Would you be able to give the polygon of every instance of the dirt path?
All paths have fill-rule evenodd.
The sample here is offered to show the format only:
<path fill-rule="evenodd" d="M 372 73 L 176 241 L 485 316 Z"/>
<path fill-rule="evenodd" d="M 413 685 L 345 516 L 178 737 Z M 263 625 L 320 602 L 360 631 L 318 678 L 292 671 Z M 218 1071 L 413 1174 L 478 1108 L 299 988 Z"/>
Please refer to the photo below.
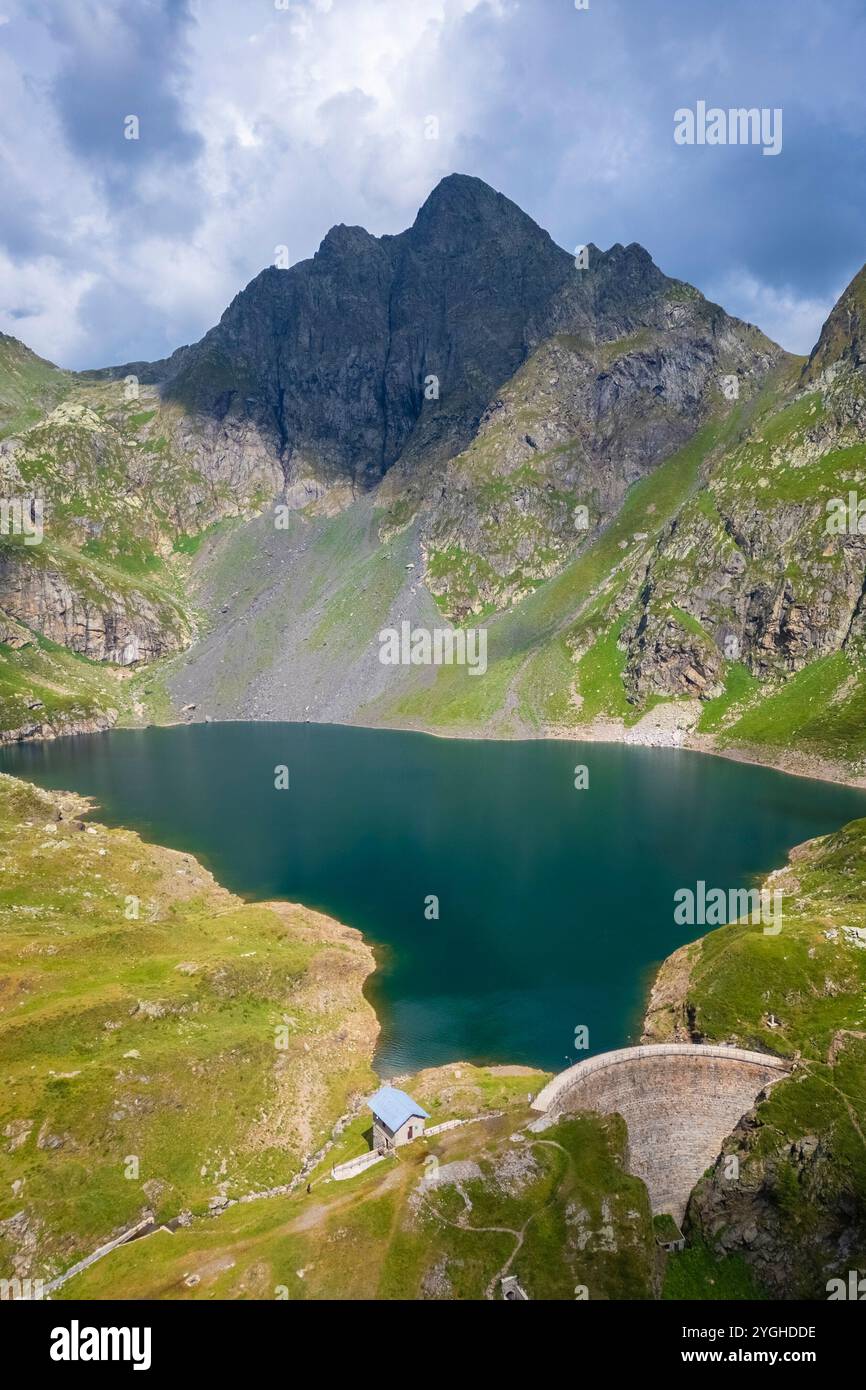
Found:
<path fill-rule="evenodd" d="M 285 1233 L 295 1233 L 309 1230 L 320 1224 L 327 1216 L 351 1206 L 359 1194 L 353 1190 L 343 1197 L 328 1203 L 316 1203 L 296 1218 L 286 1223 L 280 1230 Z M 388 1173 L 379 1183 L 376 1190 L 377 1195 L 386 1193 L 398 1185 L 403 1175 L 397 1161 Z"/>

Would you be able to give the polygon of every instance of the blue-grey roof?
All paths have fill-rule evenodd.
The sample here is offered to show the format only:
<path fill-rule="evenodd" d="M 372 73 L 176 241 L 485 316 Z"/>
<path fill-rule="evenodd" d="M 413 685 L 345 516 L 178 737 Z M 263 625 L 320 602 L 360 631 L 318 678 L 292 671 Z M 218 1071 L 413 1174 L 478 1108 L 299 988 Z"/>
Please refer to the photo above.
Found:
<path fill-rule="evenodd" d="M 377 1118 L 384 1122 L 391 1131 L 395 1132 L 411 1117 L 430 1118 L 429 1114 L 409 1096 L 401 1090 L 388 1086 L 383 1086 L 367 1099 L 367 1104 Z"/>

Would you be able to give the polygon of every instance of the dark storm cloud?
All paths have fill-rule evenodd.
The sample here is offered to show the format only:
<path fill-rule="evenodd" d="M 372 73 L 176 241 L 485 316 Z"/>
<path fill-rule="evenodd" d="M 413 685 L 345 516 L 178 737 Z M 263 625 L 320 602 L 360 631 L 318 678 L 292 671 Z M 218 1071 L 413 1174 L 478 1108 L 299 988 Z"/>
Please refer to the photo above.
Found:
<path fill-rule="evenodd" d="M 576 12 L 569 4 L 543 6 L 545 23 L 538 23 L 538 7 L 521 6 L 508 29 L 512 94 L 503 94 L 492 129 L 509 130 L 508 151 L 500 151 L 495 135 L 483 145 L 483 163 L 508 170 L 511 194 L 527 202 L 565 245 L 584 237 L 602 244 L 640 240 L 667 271 L 707 287 L 737 268 L 774 290 L 793 290 L 808 298 L 834 295 L 866 259 L 866 196 L 862 174 L 866 89 L 862 77 L 866 46 L 866 8 L 857 0 L 822 6 L 807 0 L 726 0 L 724 6 L 687 0 L 591 0 L 590 11 Z M 774 159 L 751 147 L 687 147 L 673 144 L 674 111 L 702 100 L 719 107 L 782 108 L 784 148 Z"/>
<path fill-rule="evenodd" d="M 861 0 L 724 0 L 591 0 L 587 11 L 560 0 L 299 0 L 280 12 L 269 0 L 79 0 L 0 0 L 0 152 L 8 196 L 0 202 L 0 323 L 32 305 L 33 346 L 74 366 L 163 354 L 215 323 L 233 293 L 287 243 L 293 260 L 310 255 L 333 222 L 360 223 L 376 233 L 401 231 L 438 178 L 454 170 L 479 175 L 522 205 L 564 246 L 640 241 L 667 273 L 689 280 L 796 351 L 808 351 L 834 298 L 866 258 L 866 190 L 861 172 L 866 106 L 866 7 Z M 752 146 L 681 146 L 674 143 L 674 112 L 702 100 L 710 106 L 782 108 L 783 148 L 775 158 Z M 427 143 L 420 133 L 427 112 L 440 118 L 441 139 Z M 122 138 L 127 115 L 140 118 L 140 141 Z"/>

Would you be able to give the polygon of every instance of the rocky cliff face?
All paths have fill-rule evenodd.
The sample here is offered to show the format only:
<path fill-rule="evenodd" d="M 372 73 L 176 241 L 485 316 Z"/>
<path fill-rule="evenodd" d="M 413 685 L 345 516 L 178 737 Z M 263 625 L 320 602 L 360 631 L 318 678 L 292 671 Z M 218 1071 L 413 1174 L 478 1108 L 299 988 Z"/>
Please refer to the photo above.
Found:
<path fill-rule="evenodd" d="M 42 636 L 92 660 L 128 666 L 147 662 L 185 646 L 191 636 L 191 620 L 166 563 L 178 538 L 226 513 L 218 471 L 205 475 L 164 433 L 145 433 L 160 415 L 156 409 L 144 410 L 142 398 L 127 402 L 117 388 L 81 389 L 77 382 L 68 386 L 66 399 L 37 424 L 0 444 L 0 487 L 4 498 L 39 498 L 42 522 L 39 538 L 7 535 L 0 544 L 0 605 L 5 614 Z"/>
<path fill-rule="evenodd" d="M 176 545 L 229 516 L 251 514 L 276 496 L 301 509 L 330 496 L 338 507 L 380 483 L 386 538 L 420 513 L 428 586 L 453 616 L 516 602 L 596 534 L 634 482 L 690 436 L 719 400 L 721 372 L 728 371 L 751 392 L 780 354 L 766 339 L 660 272 L 642 247 L 590 248 L 581 267 L 512 202 L 476 179 L 454 175 L 434 189 L 409 231 L 376 239 L 362 229 L 338 226 L 327 235 L 314 259 L 286 270 L 266 269 L 236 298 L 206 338 L 165 360 L 72 377 L 20 350 L 8 379 L 32 377 L 42 400 L 62 390 L 64 402 L 3 446 L 3 482 L 8 492 L 36 492 L 46 500 L 50 561 L 7 552 L 2 579 L 10 615 L 92 658 L 135 663 L 177 648 L 190 626 L 171 618 L 171 582 L 160 574 Z"/>
<path fill-rule="evenodd" d="M 159 383 L 165 397 L 204 417 L 250 421 L 270 439 L 288 483 L 310 476 L 366 488 L 376 483 L 407 448 L 455 451 L 469 439 L 495 389 L 514 373 L 550 320 L 556 298 L 572 274 L 572 259 L 514 204 L 476 179 L 455 175 L 441 182 L 421 209 L 413 227 L 398 236 L 374 237 L 359 227 L 336 226 L 328 233 L 314 258 L 287 269 L 265 269 L 233 301 L 218 324 L 201 342 L 155 364 L 129 364 L 112 370 L 112 377 L 135 373 L 142 381 Z"/>
<path fill-rule="evenodd" d="M 721 1255 L 742 1255 L 774 1297 L 826 1299 L 828 1281 L 862 1266 L 866 1248 L 866 1147 L 862 1141 L 866 1112 L 866 1036 L 862 1029 L 862 997 L 866 978 L 864 860 L 866 821 L 858 820 L 834 834 L 795 848 L 785 869 L 776 871 L 763 887 L 783 892 L 783 927 L 777 937 L 746 921 L 725 926 L 675 952 L 662 966 L 652 992 L 645 1025 L 647 1041 L 715 1042 L 756 1048 L 792 1059 L 793 1075 L 770 1086 L 745 1113 L 690 1196 L 685 1229 Z"/>
<path fill-rule="evenodd" d="M 851 282 L 826 321 L 803 375 L 806 382 L 816 381 L 829 370 L 842 365 L 859 367 L 866 362 L 866 266 Z"/>
<path fill-rule="evenodd" d="M 786 677 L 815 660 L 841 650 L 862 633 L 866 543 L 856 514 L 837 526 L 840 504 L 848 508 L 850 493 L 859 494 L 866 474 L 866 374 L 854 362 L 854 344 L 818 376 L 814 373 L 823 348 L 798 377 L 778 388 L 775 407 L 706 475 L 704 488 L 678 514 L 652 557 L 638 607 L 621 639 L 628 655 L 626 682 L 633 699 L 642 700 L 650 693 L 718 695 L 729 662 L 741 662 L 758 679 Z"/>
<path fill-rule="evenodd" d="M 651 416 L 632 452 L 647 467 L 671 444 L 688 436 L 723 360 L 735 371 L 759 377 L 779 350 L 659 271 L 643 248 L 617 246 L 605 253 L 590 245 L 583 269 L 518 207 L 477 179 L 456 175 L 441 181 L 404 234 L 375 238 L 359 227 L 333 227 L 312 259 L 285 270 L 265 269 L 233 302 L 203 341 L 155 364 L 127 364 L 110 372 L 159 383 L 163 396 L 203 418 L 251 422 L 273 443 L 288 485 L 305 478 L 369 489 L 402 459 L 405 485 L 415 470 L 448 459 L 470 444 L 481 420 L 497 414 L 497 394 L 537 349 L 556 335 L 572 335 L 567 349 L 579 359 L 552 397 L 565 416 L 536 447 L 554 447 L 575 436 L 577 416 L 598 436 L 595 461 L 634 477 L 634 460 L 616 455 L 624 420 L 638 411 Z M 593 346 L 621 341 L 622 348 L 593 357 Z M 628 340 L 648 329 L 654 337 L 641 344 Z M 646 349 L 627 364 L 624 359 L 640 347 Z"/>
<path fill-rule="evenodd" d="M 745 1257 L 760 1280 L 774 1297 L 827 1299 L 829 1279 L 847 1279 L 847 1270 L 861 1268 L 866 1245 L 866 1221 L 859 1182 L 852 1182 L 845 1172 L 838 1127 L 827 1124 L 817 1105 L 813 1131 L 787 1135 L 760 1118 L 761 1109 L 747 1113 L 724 1144 L 722 1151 L 707 1175 L 697 1184 L 689 1203 L 686 1230 L 723 1254 Z M 856 1065 L 862 1067 L 864 1058 L 862 1046 Z M 827 1082 L 833 1086 L 835 1079 L 828 1073 Z"/>
<path fill-rule="evenodd" d="M 490 405 L 469 448 L 449 465 L 422 527 L 428 551 L 430 586 L 454 618 L 517 602 L 593 541 L 620 507 L 628 489 L 686 443 L 713 414 L 726 410 L 725 389 L 751 397 L 782 354 L 756 330 L 731 318 L 685 286 L 661 276 L 641 247 L 628 247 L 599 258 L 597 277 L 622 278 L 636 287 L 627 312 L 619 298 L 608 304 L 602 295 L 588 333 L 558 333 L 544 342 Z"/>
<path fill-rule="evenodd" d="M 190 631 L 180 607 L 169 604 L 168 599 L 159 605 L 132 585 L 124 590 L 112 589 L 109 583 L 95 588 L 92 575 L 83 583 L 53 567 L 34 562 L 22 546 L 12 550 L 0 551 L 0 585 L 4 614 L 48 639 L 92 660 L 110 662 L 123 666 L 145 663 L 183 648 L 189 639 Z"/>

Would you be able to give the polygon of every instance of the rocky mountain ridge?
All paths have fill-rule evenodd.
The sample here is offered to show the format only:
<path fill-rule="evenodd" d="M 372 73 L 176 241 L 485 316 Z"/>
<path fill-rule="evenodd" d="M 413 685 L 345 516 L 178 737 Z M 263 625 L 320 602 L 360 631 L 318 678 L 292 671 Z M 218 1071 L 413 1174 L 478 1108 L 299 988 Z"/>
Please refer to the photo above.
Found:
<path fill-rule="evenodd" d="M 337 225 L 329 231 L 314 257 L 286 269 L 266 268 L 232 301 L 219 323 L 200 341 L 157 363 L 130 363 L 94 375 L 115 379 L 134 374 L 197 416 L 250 421 L 271 441 L 289 486 L 309 476 L 322 483 L 347 482 L 358 491 L 374 485 L 403 455 L 448 457 L 469 443 L 488 404 L 539 343 L 561 328 L 604 336 L 607 328 L 624 333 L 640 321 L 641 309 L 667 282 L 640 247 L 614 247 L 607 254 L 589 247 L 589 270 L 576 272 L 574 260 L 512 202 L 476 178 L 452 174 L 433 190 L 410 229 L 396 236 L 374 237 L 362 228 Z"/>
<path fill-rule="evenodd" d="M 666 700 L 725 735 L 750 715 L 757 694 L 775 693 L 830 661 L 840 722 L 859 695 L 865 542 L 856 529 L 828 536 L 825 509 L 863 479 L 862 274 L 841 299 L 806 364 L 659 270 L 640 246 L 589 247 L 578 263 L 511 202 L 476 179 L 454 174 L 434 189 L 409 231 L 377 239 L 359 228 L 334 227 L 312 260 L 257 275 L 203 340 L 163 360 L 80 374 L 60 372 L 8 338 L 0 342 L 0 465 L 5 493 L 46 498 L 46 541 L 41 547 L 3 538 L 0 609 L 34 635 L 29 649 L 4 650 L 11 696 L 4 727 L 15 728 L 23 696 L 52 697 L 33 677 L 51 644 L 132 670 L 157 660 L 157 703 L 137 697 L 121 717 L 154 717 L 185 704 L 220 717 L 323 717 L 508 734 L 628 727 Z M 490 629 L 491 671 L 471 690 L 450 671 L 393 672 L 385 684 L 376 661 L 376 633 L 394 620 L 434 621 L 437 613 L 450 622 L 481 622 Z M 273 524 L 279 506 L 293 516 L 291 527 Z"/>

